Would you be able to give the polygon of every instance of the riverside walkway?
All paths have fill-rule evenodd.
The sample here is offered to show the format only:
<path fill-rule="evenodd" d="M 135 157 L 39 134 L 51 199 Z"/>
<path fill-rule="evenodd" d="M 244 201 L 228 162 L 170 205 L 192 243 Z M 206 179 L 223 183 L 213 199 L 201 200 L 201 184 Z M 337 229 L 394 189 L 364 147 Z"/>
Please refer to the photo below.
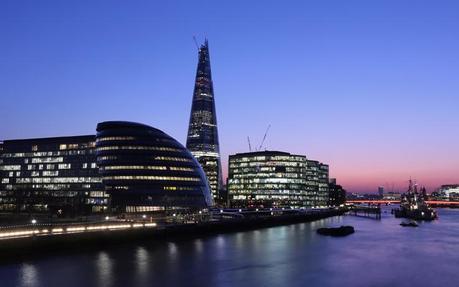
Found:
<path fill-rule="evenodd" d="M 208 213 L 199 214 L 203 221 L 177 216 L 168 217 L 167 221 L 153 222 L 154 218 L 137 221 L 108 220 L 104 222 L 60 224 L 31 224 L 19 226 L 0 227 L 0 261 L 15 260 L 19 258 L 26 258 L 34 254 L 47 254 L 56 250 L 67 252 L 89 248 L 101 248 L 120 243 L 131 244 L 136 241 L 146 242 L 176 237 L 185 238 L 232 232 L 236 232 L 312 221 L 345 214 L 345 210 L 332 209 L 312 210 L 277 209 L 273 210 L 213 210 Z"/>

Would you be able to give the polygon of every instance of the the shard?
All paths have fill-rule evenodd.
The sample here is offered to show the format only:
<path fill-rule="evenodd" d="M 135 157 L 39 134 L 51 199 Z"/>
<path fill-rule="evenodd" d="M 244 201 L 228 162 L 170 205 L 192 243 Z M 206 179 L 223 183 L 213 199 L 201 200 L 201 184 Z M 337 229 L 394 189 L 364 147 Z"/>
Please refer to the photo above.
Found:
<path fill-rule="evenodd" d="M 197 68 L 189 125 L 186 147 L 189 149 L 201 165 L 207 176 L 213 197 L 215 202 L 221 200 L 222 176 L 218 136 L 216 112 L 210 62 L 209 49 L 207 39 L 204 44 L 199 47 L 199 60 Z"/>

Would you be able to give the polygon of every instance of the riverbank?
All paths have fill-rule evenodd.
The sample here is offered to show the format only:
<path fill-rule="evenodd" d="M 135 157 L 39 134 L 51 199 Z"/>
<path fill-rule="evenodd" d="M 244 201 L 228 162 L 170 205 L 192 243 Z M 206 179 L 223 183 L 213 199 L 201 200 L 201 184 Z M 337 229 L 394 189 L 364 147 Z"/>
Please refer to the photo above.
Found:
<path fill-rule="evenodd" d="M 118 244 L 137 243 L 144 241 L 165 240 L 170 239 L 200 237 L 216 234 L 244 231 L 277 226 L 313 221 L 325 218 L 344 214 L 345 211 L 339 210 L 323 210 L 312 213 L 301 213 L 270 216 L 237 218 L 196 223 L 178 224 L 172 224 L 160 226 L 154 226 L 150 225 L 149 228 L 105 229 L 98 231 L 75 233 L 62 233 L 52 234 L 45 236 L 37 236 L 18 238 L 0 240 L 0 262 L 23 261 L 33 257 L 39 257 L 64 252 L 80 252 L 86 250 L 91 250 L 110 247 Z M 130 227 L 134 227 L 135 223 L 131 223 Z"/>

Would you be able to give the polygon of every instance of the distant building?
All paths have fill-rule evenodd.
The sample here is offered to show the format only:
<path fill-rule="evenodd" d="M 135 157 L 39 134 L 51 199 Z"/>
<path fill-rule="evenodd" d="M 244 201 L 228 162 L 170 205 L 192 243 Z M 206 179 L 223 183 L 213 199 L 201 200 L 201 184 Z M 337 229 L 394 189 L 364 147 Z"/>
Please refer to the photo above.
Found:
<path fill-rule="evenodd" d="M 330 179 L 329 188 L 329 198 L 328 205 L 331 206 L 339 206 L 345 203 L 346 201 L 346 192 L 341 185 L 336 184 L 336 179 L 332 178 Z"/>
<path fill-rule="evenodd" d="M 397 192 L 386 192 L 388 193 L 384 193 L 383 198 L 383 200 L 395 200 L 397 201 L 401 199 L 401 193 Z"/>
<path fill-rule="evenodd" d="M 27 213 L 42 213 L 61 217 L 84 215 L 106 211 L 108 203 L 108 196 L 105 192 L 96 164 L 95 147 L 95 135 L 79 136 L 14 140 L 7 140 L 3 142 L 0 155 L 0 212 Z"/>
<path fill-rule="evenodd" d="M 379 186 L 378 189 L 378 194 L 381 199 L 384 197 L 384 188 L 383 186 Z"/>
<path fill-rule="evenodd" d="M 189 124 L 186 146 L 201 165 L 207 177 L 213 197 L 216 202 L 224 197 L 222 187 L 222 174 L 218 135 L 216 111 L 212 78 L 211 71 L 208 41 L 206 40 L 204 45 L 201 45 L 199 52 L 199 59 L 197 69 L 191 110 Z"/>
<path fill-rule="evenodd" d="M 459 201 L 459 184 L 449 184 L 447 185 L 442 185 L 438 191 L 431 195 L 435 197 L 435 199 L 441 200 L 454 201 Z"/>
<path fill-rule="evenodd" d="M 159 130 L 143 124 L 128 122 L 102 122 L 97 125 L 96 149 L 97 161 L 106 191 L 111 196 L 111 206 L 114 212 L 123 213 L 157 211 L 168 209 L 185 208 L 205 208 L 212 205 L 212 200 L 206 177 L 200 165 L 187 149 L 171 137 Z"/>
<path fill-rule="evenodd" d="M 258 152 L 241 153 L 229 156 L 229 171 L 227 187 L 231 206 L 236 207 L 305 207 L 326 206 L 328 201 L 328 166 L 316 161 L 308 161 L 305 156 L 297 155 L 293 155 L 289 153 L 276 151 L 262 151 Z"/>
<path fill-rule="evenodd" d="M 379 194 L 373 193 L 367 193 L 363 194 L 359 193 L 347 193 L 346 196 L 347 200 L 380 200 Z"/>

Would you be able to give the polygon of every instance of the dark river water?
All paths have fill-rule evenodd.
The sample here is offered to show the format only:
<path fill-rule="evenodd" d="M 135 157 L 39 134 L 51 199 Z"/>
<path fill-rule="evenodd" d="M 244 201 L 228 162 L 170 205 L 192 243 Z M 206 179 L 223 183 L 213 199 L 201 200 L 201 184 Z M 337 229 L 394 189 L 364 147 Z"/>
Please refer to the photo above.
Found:
<path fill-rule="evenodd" d="M 0 286 L 61 286 L 65 287 L 80 286 L 236 286 L 366 286 L 459 286 L 459 209 L 439 209 L 440 220 L 420 224 L 417 228 L 399 226 L 400 220 L 394 218 L 388 213 L 383 214 L 382 220 L 350 216 L 335 217 L 315 222 L 270 228 L 253 231 L 210 236 L 204 238 L 113 247 L 109 249 L 69 255 L 60 255 L 14 264 L 0 266 Z M 342 224 L 353 225 L 357 232 L 345 238 L 331 238 L 318 235 L 315 231 L 318 227 Z"/>

